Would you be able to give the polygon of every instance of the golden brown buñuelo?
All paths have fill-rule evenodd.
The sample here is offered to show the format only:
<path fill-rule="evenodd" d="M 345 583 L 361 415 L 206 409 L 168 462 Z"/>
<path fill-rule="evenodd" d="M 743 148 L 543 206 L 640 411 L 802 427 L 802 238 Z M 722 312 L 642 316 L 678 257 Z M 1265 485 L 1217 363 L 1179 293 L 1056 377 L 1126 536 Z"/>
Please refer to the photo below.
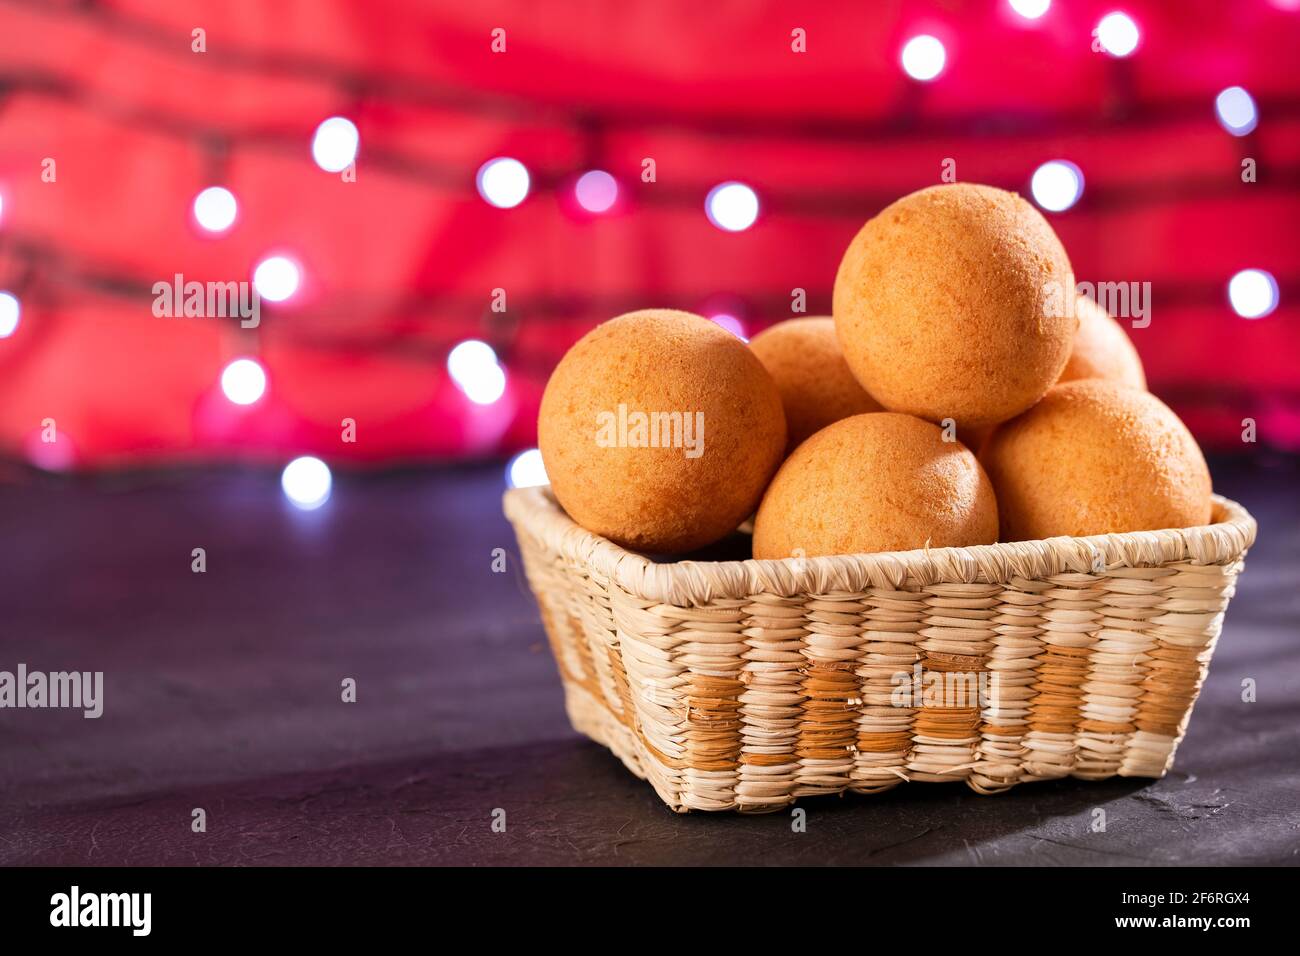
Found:
<path fill-rule="evenodd" d="M 646 552 L 687 552 L 723 538 L 751 514 L 781 460 L 787 437 L 780 396 L 769 374 L 744 343 L 714 323 L 694 314 L 670 310 L 641 310 L 612 319 L 589 332 L 566 353 L 547 383 L 539 414 L 539 445 L 552 490 L 560 504 L 578 524 L 623 546 Z M 648 427 L 638 427 L 637 415 L 656 416 Z"/>
<path fill-rule="evenodd" d="M 848 367 L 837 340 L 833 319 L 829 317 L 808 317 L 784 320 L 766 329 L 751 340 L 750 347 L 771 374 L 781 395 L 788 431 L 788 451 L 825 426 L 852 415 L 882 410 L 880 405 L 861 386 Z"/>
<path fill-rule="evenodd" d="M 1076 310 L 1078 325 L 1069 359 L 1058 380 L 1062 382 L 1083 379 L 1102 379 L 1143 390 L 1147 388 L 1144 368 L 1136 348 L 1120 323 L 1090 297 L 1078 295 Z M 970 428 L 958 428 L 959 438 L 977 453 L 997 423 Z"/>
<path fill-rule="evenodd" d="M 987 186 L 962 183 L 929 187 L 897 200 L 864 225 L 846 249 L 835 279 L 832 313 L 847 363 L 868 393 L 886 408 L 935 421 L 951 418 L 963 429 L 1004 421 L 1034 404 L 1058 378 L 1068 358 L 1077 322 L 1062 296 L 1076 287 L 1064 248 L 1045 218 L 1019 195 Z"/>
<path fill-rule="evenodd" d="M 1146 392 L 1102 380 L 1088 379 L 1057 384 L 1033 409 L 997 427 L 984 444 L 979 456 L 997 492 L 1002 540 L 1011 541 L 1189 527 L 1208 524 L 1211 516 L 1211 479 L 1203 454 L 1182 421 L 1160 400 Z"/>
<path fill-rule="evenodd" d="M 1081 295 L 1077 297 L 1076 311 L 1079 320 L 1069 359 L 1059 378 L 1060 382 L 1084 379 L 1102 379 L 1145 390 L 1147 386 L 1144 369 L 1136 348 L 1119 322 L 1091 298 Z"/>
<path fill-rule="evenodd" d="M 998 535 L 997 505 L 992 485 L 972 452 L 958 442 L 944 440 L 940 427 L 908 415 L 881 412 L 859 415 L 838 421 L 808 438 L 782 465 L 764 497 L 756 518 L 753 542 L 754 557 L 760 559 L 909 550 L 925 547 L 969 546 L 996 542 Z"/>

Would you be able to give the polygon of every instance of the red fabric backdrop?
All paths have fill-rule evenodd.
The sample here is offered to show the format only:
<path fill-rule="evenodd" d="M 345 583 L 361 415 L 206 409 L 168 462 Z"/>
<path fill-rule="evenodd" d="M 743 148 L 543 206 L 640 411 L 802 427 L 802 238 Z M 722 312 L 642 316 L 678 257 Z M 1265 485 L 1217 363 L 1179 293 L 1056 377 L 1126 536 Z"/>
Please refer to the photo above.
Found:
<path fill-rule="evenodd" d="M 365 461 L 495 454 L 531 444 L 544 377 L 566 347 L 594 323 L 634 307 L 664 306 L 735 313 L 752 332 L 789 314 L 791 288 L 806 288 L 811 312 L 826 312 L 839 252 L 864 220 L 896 196 L 939 180 L 943 159 L 955 159 L 958 178 L 1026 191 L 1032 170 L 1053 157 L 1076 162 L 1087 180 L 1082 201 L 1053 218 L 1082 280 L 1153 282 L 1152 325 L 1132 332 L 1155 391 L 1179 410 L 1206 444 L 1239 444 L 1241 418 L 1257 418 L 1262 442 L 1300 448 L 1300 256 L 1296 245 L 1300 208 L 1300 15 L 1287 0 L 1056 2 L 1041 22 L 1025 23 L 1002 0 L 814 5 L 772 2 L 487 3 L 318 0 L 208 2 L 0 0 L 0 285 L 22 298 L 22 324 L 0 344 L 0 454 L 31 458 L 43 419 L 56 420 L 66 465 L 91 466 L 234 456 L 278 460 L 298 451 Z M 301 293 L 279 307 L 266 302 L 258 330 L 215 318 L 156 319 L 150 289 L 160 279 L 241 280 L 271 251 L 289 251 L 304 267 Z M 471 404 L 446 374 L 447 350 L 471 336 L 493 343 L 509 376 L 506 396 L 488 407 Z M 316 168 L 309 151 L 315 125 L 334 113 L 354 120 L 362 136 L 355 183 Z M 499 154 L 519 158 L 532 172 L 532 193 L 515 209 L 492 208 L 474 189 L 479 164 Z M 757 224 L 734 235 L 711 226 L 702 209 L 709 188 L 731 178 L 752 184 L 762 203 Z M 1259 321 L 1235 316 L 1224 294 L 1229 276 L 1246 266 L 1270 270 L 1281 286 L 1281 307 Z M 245 354 L 258 356 L 270 376 L 267 396 L 245 409 L 225 401 L 217 383 L 225 362 Z M 219 239 L 198 234 L 188 211 L 195 193 L 218 182 L 239 198 L 240 220 Z M 900 45 L 918 31 L 940 36 L 949 52 L 946 72 L 928 85 L 909 80 L 897 65 Z M 1123 61 L 1092 51 L 1090 32 L 1105 11 L 1127 10 L 1143 32 L 1139 50 Z M 619 178 L 621 202 L 607 215 L 580 214 L 569 193 L 575 176 L 598 166 Z M 1260 104 L 1258 130 L 1232 138 L 1213 117 L 1216 92 L 1243 84 Z M 357 420 L 357 443 L 339 442 L 342 418 Z M 1240 181 L 1244 157 L 1258 160 L 1258 182 Z M 640 182 L 643 157 L 656 160 L 657 182 Z M 506 313 L 489 310 L 495 288 L 507 290 Z M 806 30 L 807 53 L 791 51 L 793 28 Z M 506 53 L 491 52 L 492 29 L 506 30 Z M 206 53 L 191 51 L 193 29 L 206 31 Z M 56 160 L 56 181 L 41 179 L 44 159 Z"/>

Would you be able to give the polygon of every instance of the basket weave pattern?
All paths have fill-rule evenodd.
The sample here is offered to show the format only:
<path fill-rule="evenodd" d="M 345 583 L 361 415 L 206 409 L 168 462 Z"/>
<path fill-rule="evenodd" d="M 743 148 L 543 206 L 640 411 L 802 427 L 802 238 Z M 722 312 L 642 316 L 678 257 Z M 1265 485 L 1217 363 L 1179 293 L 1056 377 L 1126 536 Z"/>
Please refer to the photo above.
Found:
<path fill-rule="evenodd" d="M 1255 522 L 1237 503 L 1215 497 L 1213 524 L 1198 528 L 895 553 L 762 561 L 655 563 L 576 526 L 543 488 L 507 491 L 504 510 L 517 532 L 526 573 L 562 677 L 569 717 L 576 729 L 610 748 L 674 810 L 775 810 L 805 795 L 882 791 L 905 781 L 963 781 L 980 793 L 995 793 L 1022 782 L 1066 777 L 1162 776 L 1170 765 L 1202 683 L 1247 548 L 1254 540 Z M 933 699 L 923 689 L 939 680 L 984 680 L 987 693 L 978 699 Z"/>

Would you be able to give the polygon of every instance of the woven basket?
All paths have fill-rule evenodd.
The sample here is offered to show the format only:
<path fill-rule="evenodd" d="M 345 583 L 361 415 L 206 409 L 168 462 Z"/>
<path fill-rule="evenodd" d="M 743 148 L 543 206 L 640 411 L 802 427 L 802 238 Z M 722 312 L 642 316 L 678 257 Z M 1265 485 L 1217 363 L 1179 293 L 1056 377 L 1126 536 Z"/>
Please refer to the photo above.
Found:
<path fill-rule="evenodd" d="M 1169 768 L 1203 680 L 1245 553 L 1256 535 L 1255 520 L 1237 503 L 1216 496 L 1211 526 L 882 554 L 757 561 L 657 563 L 579 528 L 557 505 L 546 488 L 507 491 L 504 506 L 519 538 L 525 569 L 561 673 L 569 716 L 576 729 L 609 748 L 674 810 L 774 810 L 807 795 L 882 791 L 905 781 L 963 781 L 980 793 L 995 793 L 1022 782 L 1057 778 L 1160 777 Z"/>

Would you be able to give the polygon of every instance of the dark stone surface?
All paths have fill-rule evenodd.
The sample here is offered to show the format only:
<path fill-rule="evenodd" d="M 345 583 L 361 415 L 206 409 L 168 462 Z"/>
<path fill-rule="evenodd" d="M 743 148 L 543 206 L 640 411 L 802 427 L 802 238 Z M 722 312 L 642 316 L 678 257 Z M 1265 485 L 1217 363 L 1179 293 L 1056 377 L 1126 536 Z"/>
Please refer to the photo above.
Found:
<path fill-rule="evenodd" d="M 557 677 L 499 505 L 501 467 L 336 477 L 335 498 L 320 512 L 300 515 L 283 504 L 274 473 L 230 471 L 58 480 L 8 473 L 0 487 L 0 669 L 104 670 L 106 711 L 98 721 L 67 710 L 0 710 L 0 864 L 139 864 L 911 863 L 968 864 L 1296 863 L 1300 858 L 1300 655 L 1300 528 L 1296 463 L 1259 454 L 1253 462 L 1215 462 L 1216 486 L 1252 509 L 1262 527 L 1174 771 L 1164 781 L 1052 782 L 984 799 L 961 786 L 909 785 L 880 796 L 806 800 L 807 833 L 792 833 L 789 816 L 675 815 L 604 750 L 575 736 L 566 723 Z M 491 574 L 491 550 L 509 550 L 510 572 Z M 340 681 L 356 678 L 358 703 L 341 703 Z M 207 574 L 189 570 L 194 547 L 207 549 Z M 1258 703 L 1241 702 L 1241 680 L 1258 681 Z M 207 833 L 191 833 L 191 810 L 207 811 Z M 1095 807 L 1106 810 L 1107 832 L 1091 832 Z M 493 809 L 506 810 L 506 833 L 491 831 Z"/>

